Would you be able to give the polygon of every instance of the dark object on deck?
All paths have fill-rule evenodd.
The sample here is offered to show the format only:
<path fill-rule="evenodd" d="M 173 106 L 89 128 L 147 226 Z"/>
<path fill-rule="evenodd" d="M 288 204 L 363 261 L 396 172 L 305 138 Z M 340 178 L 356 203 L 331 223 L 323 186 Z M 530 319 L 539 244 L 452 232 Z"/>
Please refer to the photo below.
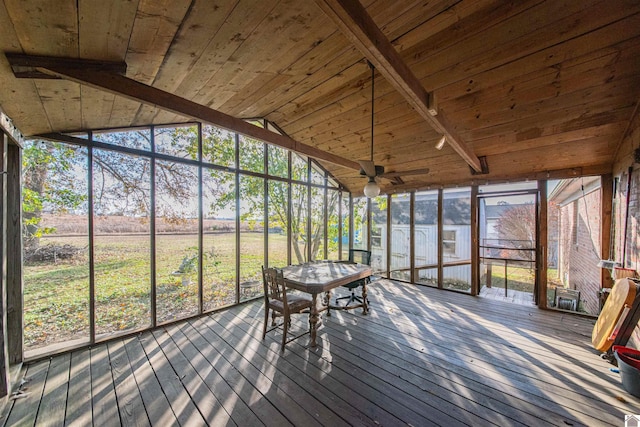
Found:
<path fill-rule="evenodd" d="M 614 354 L 617 360 L 623 386 L 625 390 L 636 397 L 640 397 L 640 351 L 632 348 L 621 346 L 614 346 L 613 349 Z"/>
<path fill-rule="evenodd" d="M 349 258 L 348 262 L 353 263 L 366 265 L 370 265 L 371 255 L 371 251 L 356 249 L 349 249 Z M 355 281 L 343 286 L 351 291 L 351 295 L 345 297 L 337 298 L 336 303 L 337 305 L 339 300 L 347 299 L 345 307 L 354 302 L 358 302 L 361 304 L 363 303 L 362 298 L 356 295 L 354 290 L 363 285 L 368 278 Z"/>

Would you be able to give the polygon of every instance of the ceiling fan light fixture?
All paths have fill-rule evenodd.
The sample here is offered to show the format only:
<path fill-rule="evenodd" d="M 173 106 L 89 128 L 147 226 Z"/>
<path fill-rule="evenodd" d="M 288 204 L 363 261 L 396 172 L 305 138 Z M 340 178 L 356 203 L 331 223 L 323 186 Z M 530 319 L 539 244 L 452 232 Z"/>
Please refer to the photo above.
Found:
<path fill-rule="evenodd" d="M 376 181 L 375 182 L 375 178 L 371 177 L 367 183 L 364 188 L 364 193 L 367 198 L 372 198 L 377 197 L 380 193 L 380 188 Z"/>
<path fill-rule="evenodd" d="M 437 150 L 441 150 L 446 142 L 446 137 L 447 136 L 443 135 L 436 145 L 435 147 Z"/>

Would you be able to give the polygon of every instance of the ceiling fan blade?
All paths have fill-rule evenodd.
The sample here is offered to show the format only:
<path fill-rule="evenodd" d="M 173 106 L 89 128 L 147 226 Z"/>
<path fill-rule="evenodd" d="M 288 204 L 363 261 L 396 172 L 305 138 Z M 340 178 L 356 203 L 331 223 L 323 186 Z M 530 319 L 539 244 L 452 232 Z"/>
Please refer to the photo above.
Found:
<path fill-rule="evenodd" d="M 428 168 L 424 168 L 420 169 L 408 170 L 406 171 L 388 172 L 378 175 L 381 177 L 391 179 L 395 177 L 399 177 L 413 175 L 425 175 L 429 173 L 430 169 Z"/>
<path fill-rule="evenodd" d="M 358 160 L 358 162 L 362 168 L 362 169 L 367 177 L 376 177 L 376 169 L 375 165 L 373 161 L 365 160 Z"/>

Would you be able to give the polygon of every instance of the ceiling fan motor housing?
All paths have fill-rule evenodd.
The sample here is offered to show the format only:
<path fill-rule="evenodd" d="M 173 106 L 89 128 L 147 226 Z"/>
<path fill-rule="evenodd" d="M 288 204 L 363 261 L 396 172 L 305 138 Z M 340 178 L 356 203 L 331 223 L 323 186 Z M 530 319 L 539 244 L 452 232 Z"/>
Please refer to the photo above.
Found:
<path fill-rule="evenodd" d="M 384 166 L 380 165 L 375 165 L 375 176 L 378 176 L 384 174 Z M 367 176 L 366 172 L 361 168 L 359 172 L 359 174 L 363 176 Z"/>

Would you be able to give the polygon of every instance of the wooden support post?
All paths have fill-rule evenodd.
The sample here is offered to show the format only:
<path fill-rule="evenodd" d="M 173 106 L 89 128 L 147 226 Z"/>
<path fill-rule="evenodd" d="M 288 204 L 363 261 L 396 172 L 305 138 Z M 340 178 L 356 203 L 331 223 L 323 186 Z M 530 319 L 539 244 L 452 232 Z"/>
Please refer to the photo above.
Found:
<path fill-rule="evenodd" d="M 443 267 L 443 204 L 444 200 L 443 195 L 443 190 L 441 187 L 438 191 L 438 206 L 437 231 L 438 257 L 437 255 L 438 260 L 437 265 L 438 263 L 438 288 L 442 289 L 443 287 L 444 274 Z"/>
<path fill-rule="evenodd" d="M 547 271 L 548 223 L 547 194 L 547 180 L 538 180 L 538 213 L 536 217 L 537 232 L 536 237 L 536 277 L 534 295 L 534 302 L 541 308 L 547 308 Z"/>
<path fill-rule="evenodd" d="M 293 154 L 290 150 L 288 153 L 287 180 L 288 178 L 287 193 L 287 259 L 287 265 L 292 265 L 292 229 L 291 225 L 292 207 L 292 185 L 291 181 L 292 173 L 292 166 Z M 236 229 L 236 233 L 239 233 L 239 229 Z M 239 214 L 237 212 L 236 216 L 237 218 Z"/>
<path fill-rule="evenodd" d="M 150 272 L 151 276 L 150 287 L 150 294 L 151 328 L 157 327 L 157 282 L 157 262 L 156 255 L 157 251 L 156 242 L 156 192 L 156 160 L 151 158 L 150 163 L 150 222 Z M 151 150 L 155 153 L 155 129 L 152 125 L 150 129 L 151 143 Z"/>
<path fill-rule="evenodd" d="M 235 262 L 235 269 L 236 271 L 235 278 L 236 296 L 235 301 L 237 305 L 240 301 L 240 269 L 241 265 L 240 260 L 240 252 L 241 248 L 240 231 L 241 224 L 240 219 L 240 174 L 236 171 L 234 176 L 235 186 L 235 245 L 236 249 Z M 235 137 L 235 166 L 239 165 L 239 157 L 240 159 L 239 151 L 240 143 L 239 136 L 236 132 Z"/>
<path fill-rule="evenodd" d="M 367 250 L 371 251 L 371 233 L 372 211 L 372 199 L 368 198 L 366 200 L 367 206 L 367 210 L 366 214 L 367 218 L 367 224 L 366 228 L 367 232 L 366 246 Z"/>
<path fill-rule="evenodd" d="M 386 235 L 386 241 L 384 246 L 386 255 L 386 277 L 389 278 L 391 277 L 390 273 L 391 267 L 391 251 L 392 247 L 391 243 L 392 237 L 392 232 L 391 228 L 392 226 L 391 213 L 391 209 L 392 197 L 390 194 L 386 196 L 387 198 L 387 212 Z"/>
<path fill-rule="evenodd" d="M 7 169 L 6 179 L 7 183 L 6 228 L 6 270 L 7 280 L 6 284 L 7 296 L 7 325 L 8 333 L 7 340 L 9 365 L 20 364 L 23 359 L 23 288 L 22 255 L 23 251 L 22 242 L 21 181 L 21 147 L 9 143 L 7 153 Z"/>
<path fill-rule="evenodd" d="M 601 231 L 600 252 L 601 259 L 606 260 L 611 259 L 611 229 L 612 221 L 613 199 L 613 178 L 612 174 L 606 174 L 601 176 L 601 222 L 600 227 Z M 613 280 L 609 269 L 601 268 L 601 288 L 611 288 L 613 285 Z"/>
<path fill-rule="evenodd" d="M 9 382 L 8 349 L 6 337 L 8 333 L 7 320 L 6 287 L 7 282 L 6 269 L 7 264 L 6 261 L 7 252 L 6 239 L 7 234 L 6 221 L 6 215 L 7 201 L 6 199 L 7 181 L 5 172 L 7 163 L 8 137 L 2 132 L 0 132 L 1 141 L 0 148 L 0 171 L 3 171 L 0 175 L 0 185 L 1 191 L 0 204 L 0 208 L 2 232 L 2 239 L 0 247 L 0 254 L 2 262 L 2 273 L 0 276 L 0 293 L 1 303 L 0 307 L 2 311 L 0 318 L 0 396 L 2 404 L 6 402 L 4 398 L 8 395 L 9 389 Z"/>
<path fill-rule="evenodd" d="M 508 268 L 507 266 L 508 262 L 505 258 L 504 263 L 504 281 L 505 295 L 505 299 L 508 295 L 508 278 L 507 280 L 508 272 Z"/>
<path fill-rule="evenodd" d="M 479 239 L 479 232 L 478 189 L 478 185 L 473 185 L 471 188 L 471 201 L 470 205 L 471 213 L 471 279 L 471 295 L 479 295 L 480 286 Z"/>
<path fill-rule="evenodd" d="M 198 168 L 198 228 L 199 232 L 198 239 L 198 311 L 199 315 L 205 311 L 204 295 L 204 215 L 203 196 L 204 198 L 203 177 L 204 172 L 201 164 Z M 202 124 L 198 123 L 197 127 L 198 137 L 198 152 L 202 154 L 203 139 Z"/>
<path fill-rule="evenodd" d="M 343 203 L 343 192 L 339 190 L 338 197 L 338 253 L 338 260 L 342 260 L 342 243 L 343 237 L 342 239 L 343 233 L 343 209 L 342 211 Z"/>
<path fill-rule="evenodd" d="M 418 274 L 415 270 L 415 241 L 416 243 L 415 234 L 415 198 L 416 194 L 415 191 L 410 192 L 410 201 L 409 205 L 410 215 L 410 246 L 409 244 L 410 252 L 410 282 L 415 283 L 418 278 Z"/>
<path fill-rule="evenodd" d="M 355 225 L 354 216 L 353 201 L 353 197 L 351 193 L 347 193 L 349 194 L 349 229 L 348 244 L 348 248 L 346 249 L 350 249 L 354 247 L 354 223 Z"/>

